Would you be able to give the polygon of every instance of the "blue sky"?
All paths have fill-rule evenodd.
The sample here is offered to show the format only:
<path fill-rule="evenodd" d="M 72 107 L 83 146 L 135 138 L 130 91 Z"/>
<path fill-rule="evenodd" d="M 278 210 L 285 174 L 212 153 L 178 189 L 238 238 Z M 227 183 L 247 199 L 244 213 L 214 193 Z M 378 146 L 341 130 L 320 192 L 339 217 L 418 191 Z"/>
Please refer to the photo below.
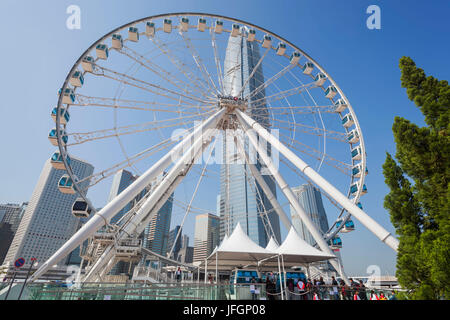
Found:
<path fill-rule="evenodd" d="M 363 0 L 333 1 L 329 0 L 315 1 L 188 1 L 132 1 L 64 1 L 19 1 L 3 0 L 0 4 L 0 26 L 3 31 L 0 58 L 1 77 L 0 122 L 0 142 L 2 153 L 0 160 L 0 203 L 28 201 L 44 162 L 54 150 L 45 138 L 53 124 L 49 114 L 57 99 L 56 93 L 74 62 L 90 44 L 112 29 L 136 19 L 157 14 L 184 11 L 213 13 L 237 18 L 258 25 L 284 37 L 304 50 L 326 69 L 343 90 L 354 107 L 364 134 L 370 174 L 367 178 L 368 193 L 364 198 L 364 209 L 389 231 L 394 231 L 383 205 L 383 199 L 387 192 L 381 167 L 384 161 L 386 151 L 393 153 L 395 149 L 391 128 L 395 116 L 402 116 L 418 124 L 423 124 L 423 119 L 418 109 L 407 98 L 405 90 L 401 88 L 398 62 L 401 56 L 408 55 L 428 74 L 441 79 L 449 79 L 449 28 L 447 18 L 450 7 L 449 1 L 367 1 Z M 357 222 L 357 230 L 342 237 L 345 245 L 342 251 L 346 271 L 350 274 L 365 274 L 369 265 L 380 265 L 382 274 L 395 272 L 395 253 Z M 381 30 L 369 30 L 366 26 L 366 7 L 375 3 L 381 7 Z M 66 9 L 71 3 L 81 7 L 81 30 L 66 29 Z"/>

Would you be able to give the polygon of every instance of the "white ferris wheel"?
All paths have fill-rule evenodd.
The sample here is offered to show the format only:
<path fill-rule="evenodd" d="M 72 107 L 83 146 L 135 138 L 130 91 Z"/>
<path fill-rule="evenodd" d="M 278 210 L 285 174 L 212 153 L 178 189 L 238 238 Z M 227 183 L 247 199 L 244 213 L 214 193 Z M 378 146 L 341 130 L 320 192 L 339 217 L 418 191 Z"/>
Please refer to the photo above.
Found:
<path fill-rule="evenodd" d="M 332 77 L 311 57 L 301 49 L 273 32 L 241 20 L 217 15 L 200 13 L 174 13 L 149 17 L 126 24 L 101 37 L 83 53 L 70 70 L 59 93 L 58 105 L 52 110 L 55 126 L 48 138 L 58 149 L 52 157 L 53 167 L 66 170 L 58 185 L 60 191 L 79 195 L 75 209 L 81 217 L 92 209 L 94 216 L 33 275 L 34 280 L 105 225 L 115 232 L 116 239 L 141 234 L 151 217 L 169 200 L 182 224 L 200 213 L 212 212 L 219 215 L 232 210 L 233 187 L 230 183 L 230 165 L 241 164 L 245 186 L 258 196 L 266 198 L 254 213 L 260 216 L 267 238 L 273 237 L 274 229 L 268 216 L 276 214 L 286 229 L 291 227 L 290 210 L 298 215 L 322 251 L 328 252 L 342 245 L 339 234 L 354 230 L 354 217 L 392 248 L 397 249 L 398 241 L 361 209 L 360 197 L 366 193 L 365 178 L 367 171 L 363 134 L 353 107 Z M 303 184 L 310 184 L 320 190 L 327 205 L 327 216 L 332 221 L 327 232 L 319 231 L 293 193 L 292 188 Z M 124 168 L 140 177 L 124 191 L 97 212 L 86 194 L 100 190 L 107 190 L 115 173 Z M 80 178 L 75 175 L 70 162 L 71 155 L 85 159 L 96 168 L 92 175 Z M 135 199 L 136 205 L 115 224 L 109 222 L 125 205 Z M 248 210 L 234 209 L 233 219 L 250 214 Z M 96 261 L 98 269 L 109 259 L 105 252 L 102 261 Z M 222 206 L 216 204 L 220 193 Z M 224 224 L 232 224 L 230 217 Z"/>

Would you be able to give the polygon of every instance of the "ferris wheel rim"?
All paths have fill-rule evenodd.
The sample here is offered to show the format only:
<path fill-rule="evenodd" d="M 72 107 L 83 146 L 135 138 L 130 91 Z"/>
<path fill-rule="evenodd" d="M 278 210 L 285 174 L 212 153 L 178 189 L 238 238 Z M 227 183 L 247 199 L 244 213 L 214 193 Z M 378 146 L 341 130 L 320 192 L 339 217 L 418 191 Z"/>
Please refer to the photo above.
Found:
<path fill-rule="evenodd" d="M 77 60 L 70 70 L 61 88 L 63 90 L 68 87 L 69 80 L 80 64 L 83 58 L 99 44 L 106 39 L 110 37 L 115 33 L 134 25 L 154 19 L 158 19 L 166 17 L 196 16 L 212 18 L 222 19 L 248 26 L 275 37 L 299 52 L 309 61 L 313 63 L 327 78 L 336 89 L 342 99 L 346 102 L 349 113 L 353 117 L 355 127 L 359 135 L 359 146 L 361 149 L 361 165 L 364 173 L 366 166 L 366 158 L 365 145 L 362 130 L 355 112 L 349 101 L 340 87 L 321 65 L 306 52 L 283 37 L 275 33 L 257 25 L 243 20 L 222 15 L 198 12 L 176 12 L 174 13 L 167 13 L 149 16 L 144 18 L 137 19 L 112 30 L 100 38 L 87 48 Z M 58 98 L 56 118 L 56 136 L 60 153 L 67 172 L 74 182 L 74 188 L 79 195 L 85 200 L 92 209 L 95 215 L 96 210 L 84 191 L 80 187 L 76 180 L 76 176 L 67 160 L 68 151 L 66 145 L 62 143 L 61 128 L 66 128 L 66 124 L 61 127 L 60 114 L 60 110 L 63 106 L 61 93 Z M 355 204 L 360 198 L 365 178 L 365 174 L 361 174 L 361 178 L 357 181 L 359 187 L 357 193 L 354 198 Z M 328 237 L 331 231 L 333 235 L 337 234 L 344 226 L 344 224 L 332 231 L 338 220 L 343 216 L 345 209 L 342 209 L 340 214 L 327 233 Z M 347 213 L 342 220 L 347 221 L 351 215 Z M 350 150 L 353 150 L 353 144 L 349 143 Z M 355 162 L 352 158 L 352 164 L 355 165 Z M 348 134 L 348 128 L 344 129 Z M 350 197 L 350 189 L 347 196 Z M 350 186 L 354 180 L 353 176 Z M 341 112 L 340 117 L 342 118 Z"/>

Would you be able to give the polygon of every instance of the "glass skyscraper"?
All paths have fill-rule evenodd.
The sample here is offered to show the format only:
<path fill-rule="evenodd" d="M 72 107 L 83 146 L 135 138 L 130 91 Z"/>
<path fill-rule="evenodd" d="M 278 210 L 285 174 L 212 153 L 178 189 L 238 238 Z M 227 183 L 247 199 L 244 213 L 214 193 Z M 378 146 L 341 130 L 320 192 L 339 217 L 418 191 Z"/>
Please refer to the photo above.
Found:
<path fill-rule="evenodd" d="M 309 184 L 305 184 L 298 187 L 292 188 L 292 190 L 296 196 L 300 204 L 311 219 L 314 224 L 318 227 L 319 231 L 323 234 L 327 232 L 329 228 L 327 217 L 324 207 L 320 191 L 315 187 Z M 316 242 L 292 206 L 290 210 L 292 224 L 301 238 L 305 240 L 309 245 L 314 245 Z"/>
<path fill-rule="evenodd" d="M 60 192 L 58 188 L 58 182 L 62 176 L 67 171 L 53 168 L 49 159 L 45 163 L 28 205 L 21 220 L 11 245 L 5 258 L 4 264 L 12 264 L 17 258 L 22 257 L 29 261 L 32 257 L 36 258 L 38 263 L 43 263 L 61 247 L 75 233 L 80 220 L 72 215 L 72 206 L 77 197 L 77 194 L 65 194 Z M 90 176 L 93 172 L 94 168 L 91 164 L 71 156 L 71 164 L 74 174 L 80 179 Z M 90 181 L 86 181 L 81 184 L 81 188 L 86 188 Z M 65 264 L 66 260 L 60 262 L 61 266 Z"/>
<path fill-rule="evenodd" d="M 161 208 L 156 215 L 154 215 L 142 234 L 143 242 L 143 246 L 161 255 L 165 255 L 168 245 L 169 230 L 171 220 L 173 195 L 172 195 Z M 109 201 L 113 200 L 113 199 L 135 181 L 139 177 L 126 170 L 120 170 L 114 176 L 110 192 Z M 115 223 L 120 220 L 121 217 L 134 207 L 137 202 L 155 187 L 158 182 L 165 176 L 162 175 L 158 177 L 133 200 L 122 209 L 111 219 L 111 223 Z M 114 268 L 112 272 L 116 272 Z"/>
<path fill-rule="evenodd" d="M 220 219 L 217 215 L 209 214 L 201 214 L 196 216 L 194 236 L 194 246 L 193 261 L 202 261 L 210 255 L 214 251 L 215 247 L 219 245 L 219 239 Z"/>
<path fill-rule="evenodd" d="M 223 147 L 223 163 L 221 167 L 221 187 L 217 205 L 221 220 L 220 239 L 224 238 L 225 234 L 230 235 L 239 222 L 243 229 L 252 240 L 261 246 L 265 247 L 269 240 L 267 232 L 271 226 L 276 240 L 281 243 L 279 216 L 272 210 L 272 206 L 261 188 L 255 180 L 246 164 L 232 162 L 239 158 L 235 148 L 231 148 L 224 140 Z M 224 64 L 224 94 L 236 97 L 245 97 L 265 82 L 261 63 L 250 79 L 250 77 L 260 59 L 259 44 L 247 41 L 245 36 L 229 37 Z M 265 90 L 263 89 L 251 97 L 248 102 L 248 113 L 266 129 L 270 130 L 270 123 L 265 102 Z M 276 186 L 270 175 L 262 175 L 274 195 L 276 195 Z M 261 173 L 261 164 L 257 160 L 256 166 Z M 271 149 L 269 145 L 266 149 L 270 156 Z M 244 148 L 248 151 L 248 143 L 244 143 Z M 271 211 L 266 215 L 260 215 L 266 211 Z M 242 28 L 240 32 L 245 33 L 248 31 Z"/>

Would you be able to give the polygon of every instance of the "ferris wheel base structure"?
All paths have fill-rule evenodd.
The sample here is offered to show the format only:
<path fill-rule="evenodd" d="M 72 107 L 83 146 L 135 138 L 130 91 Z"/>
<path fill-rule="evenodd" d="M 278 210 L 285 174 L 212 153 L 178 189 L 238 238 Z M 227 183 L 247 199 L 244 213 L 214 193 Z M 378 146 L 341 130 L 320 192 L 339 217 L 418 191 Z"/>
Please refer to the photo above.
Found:
<path fill-rule="evenodd" d="M 44 274 L 52 266 L 56 264 L 101 228 L 109 223 L 110 219 L 150 183 L 153 178 L 162 174 L 171 163 L 174 157 L 186 148 L 194 137 L 195 141 L 162 180 L 161 184 L 136 213 L 133 220 L 124 231 L 128 234 L 135 233 L 141 229 L 148 217 L 144 210 L 155 207 L 167 192 L 174 181 L 183 179 L 196 159 L 203 149 L 206 141 L 211 141 L 211 129 L 217 128 L 225 114 L 237 117 L 243 128 L 250 128 L 275 148 L 325 192 L 373 233 L 383 242 L 397 252 L 398 246 L 398 240 L 346 197 L 285 146 L 274 136 L 253 119 L 238 109 L 226 112 L 226 108 L 222 108 L 196 128 L 196 129 L 149 169 L 139 178 L 97 213 L 52 256 L 33 274 L 29 281 L 34 281 Z M 331 251 L 317 229 L 304 212 L 297 200 L 290 199 L 291 205 L 304 213 L 297 212 L 306 223 L 307 227 L 323 251 Z M 281 181 L 275 177 L 276 182 L 288 192 L 292 192 L 285 182 Z M 108 263 L 109 259 L 101 259 L 97 262 L 98 268 Z M 267 152 L 264 156 L 268 158 Z"/>

